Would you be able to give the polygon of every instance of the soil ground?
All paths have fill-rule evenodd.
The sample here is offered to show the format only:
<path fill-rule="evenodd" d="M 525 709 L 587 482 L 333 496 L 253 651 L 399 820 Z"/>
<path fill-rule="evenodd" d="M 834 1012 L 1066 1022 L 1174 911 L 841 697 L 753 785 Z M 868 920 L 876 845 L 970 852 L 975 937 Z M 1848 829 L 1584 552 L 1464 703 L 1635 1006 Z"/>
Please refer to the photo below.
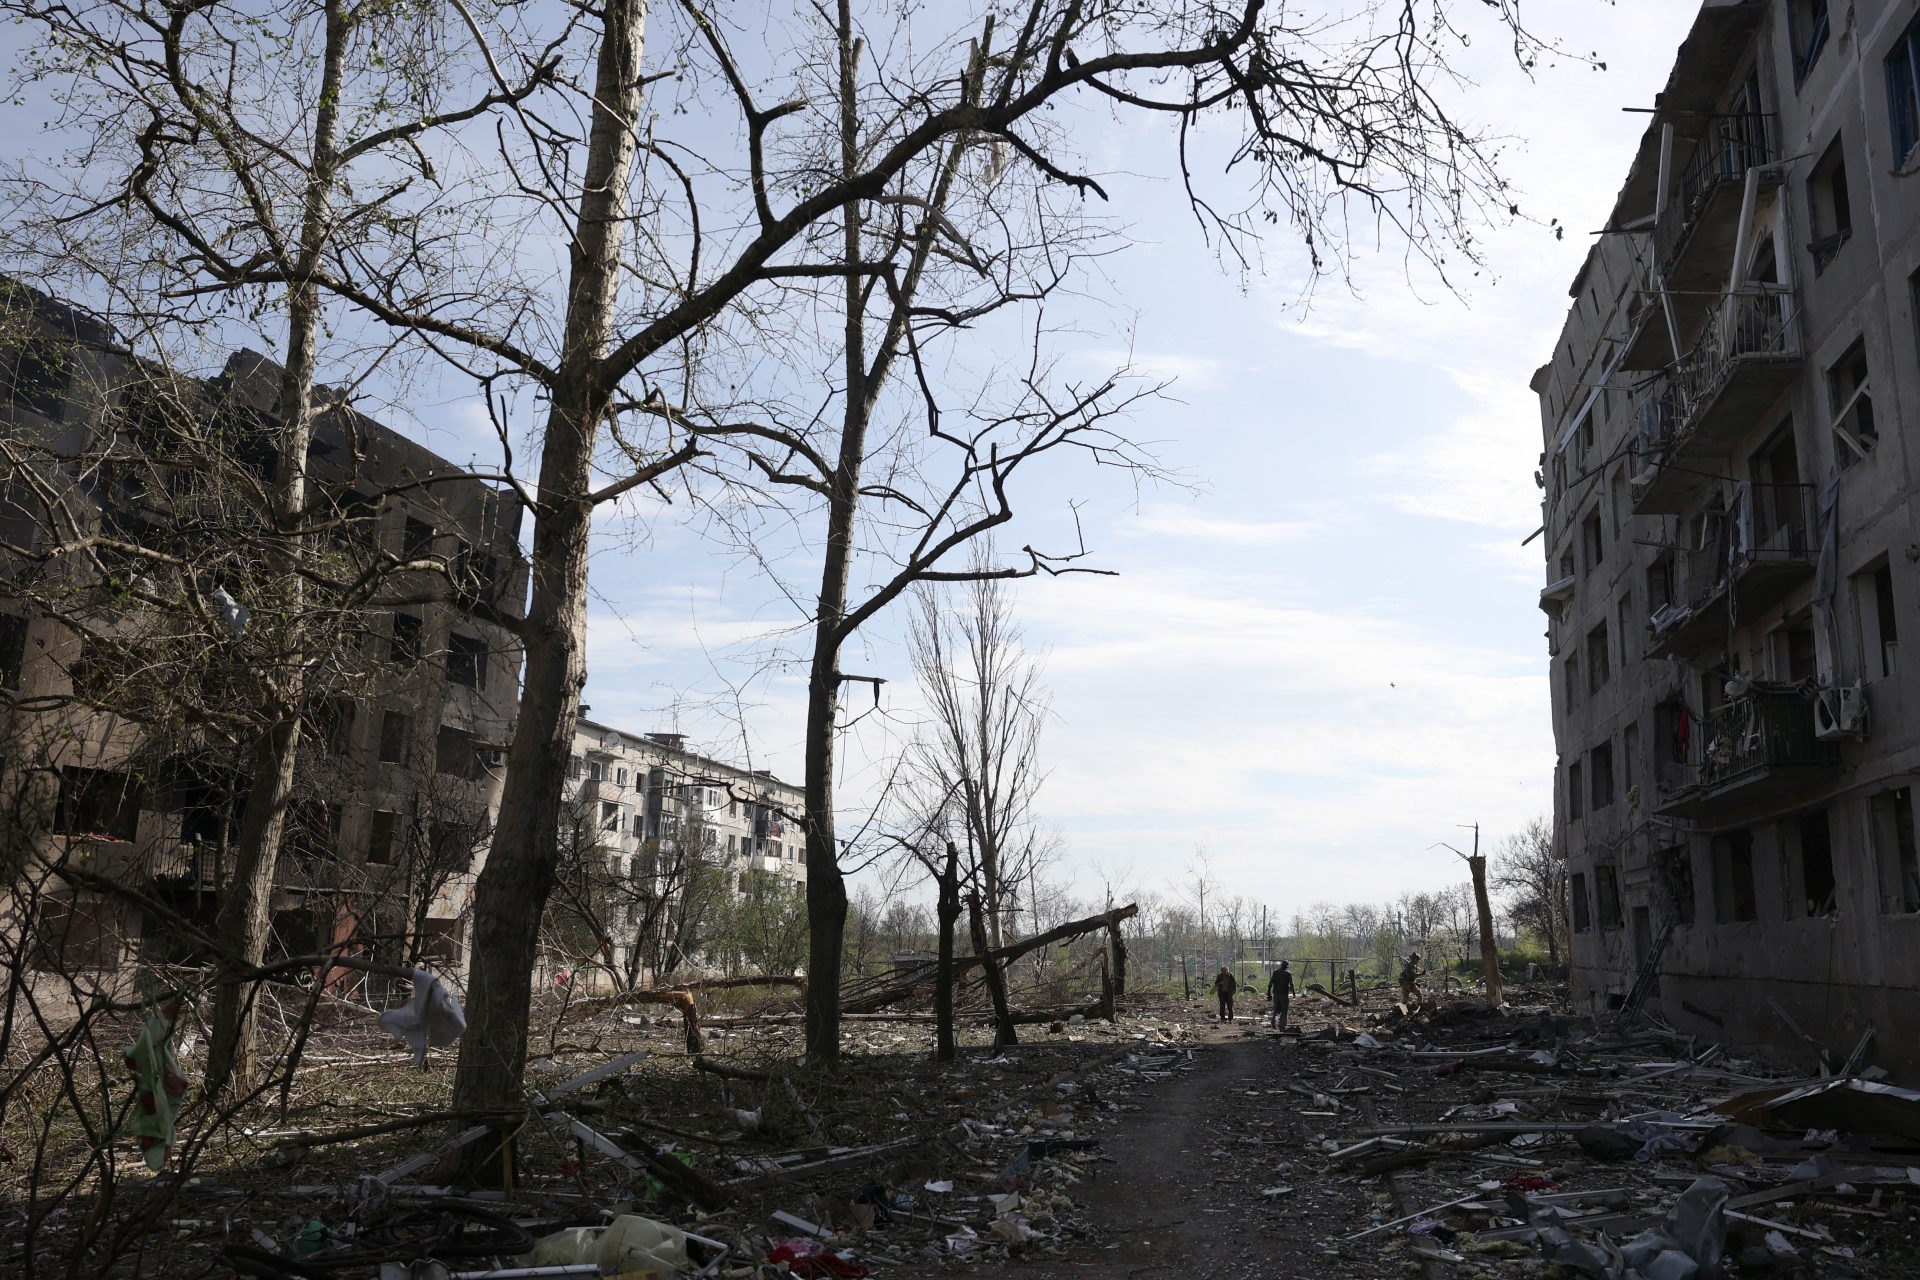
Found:
<path fill-rule="evenodd" d="M 977 1280 L 1074 1280 L 1090 1276 L 1113 1277 L 1367 1277 L 1398 1272 L 1404 1263 L 1385 1260 L 1363 1241 L 1342 1249 L 1340 1239 L 1369 1225 L 1375 1205 L 1367 1189 L 1349 1180 L 1313 1185 L 1315 1174 L 1300 1164 L 1303 1099 L 1285 1088 L 1315 1064 L 1292 1037 L 1250 1036 L 1244 1019 L 1229 1029 L 1215 1022 L 1194 1028 L 1204 1036 L 1193 1070 L 1178 1074 L 1142 1096 L 1143 1109 L 1103 1131 L 1103 1153 L 1112 1160 L 1095 1179 L 1075 1189 L 1085 1211 L 1086 1237 L 1061 1257 L 980 1267 L 969 1272 Z"/>

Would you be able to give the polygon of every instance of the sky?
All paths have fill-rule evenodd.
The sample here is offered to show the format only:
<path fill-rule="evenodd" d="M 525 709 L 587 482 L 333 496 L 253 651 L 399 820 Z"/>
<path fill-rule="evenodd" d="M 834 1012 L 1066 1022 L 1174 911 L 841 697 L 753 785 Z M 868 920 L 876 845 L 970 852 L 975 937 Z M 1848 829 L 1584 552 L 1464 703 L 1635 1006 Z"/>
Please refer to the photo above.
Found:
<path fill-rule="evenodd" d="M 1608 212 L 1646 118 L 1621 109 L 1650 105 L 1694 10 L 1675 0 L 1565 0 L 1535 20 L 1568 49 L 1598 56 L 1604 72 L 1570 59 L 1521 74 L 1503 48 L 1475 47 L 1461 56 L 1477 80 L 1454 103 L 1467 120 L 1510 139 L 1503 164 L 1526 218 L 1485 234 L 1486 272 L 1461 279 L 1457 295 L 1407 268 L 1395 244 L 1360 245 L 1351 286 L 1329 280 L 1301 303 L 1301 249 L 1276 234 L 1257 273 L 1225 269 L 1205 242 L 1172 176 L 1165 139 L 1103 118 L 1077 121 L 1074 141 L 1110 190 L 1131 247 L 1100 264 L 1100 332 L 1069 350 L 1089 378 L 1122 359 L 1171 387 L 1127 424 L 1179 481 L 1137 488 L 1121 477 L 1054 467 L 1026 490 L 1010 543 L 1068 536 L 1075 513 L 1101 575 L 1027 581 L 1016 592 L 1026 644 L 1043 658 L 1051 699 L 1037 812 L 1060 839 L 1055 876 L 1083 896 L 1174 889 L 1199 850 L 1222 883 L 1283 913 L 1320 901 L 1372 901 L 1458 882 L 1462 868 L 1437 842 L 1495 841 L 1550 808 L 1553 763 L 1539 544 L 1521 545 L 1540 523 L 1538 411 L 1527 380 L 1547 357 L 1568 305 L 1566 288 Z M 588 652 L 590 718 L 636 731 L 678 729 L 698 748 L 799 780 L 805 668 L 791 659 L 798 614 L 751 564 L 711 541 L 677 509 L 643 497 L 597 520 Z M 882 616 L 844 665 L 889 681 L 844 744 L 839 782 L 848 811 L 871 798 L 919 713 L 897 617 Z M 412 433 L 456 462 L 486 449 L 483 411 L 467 394 L 451 392 L 412 403 Z"/>

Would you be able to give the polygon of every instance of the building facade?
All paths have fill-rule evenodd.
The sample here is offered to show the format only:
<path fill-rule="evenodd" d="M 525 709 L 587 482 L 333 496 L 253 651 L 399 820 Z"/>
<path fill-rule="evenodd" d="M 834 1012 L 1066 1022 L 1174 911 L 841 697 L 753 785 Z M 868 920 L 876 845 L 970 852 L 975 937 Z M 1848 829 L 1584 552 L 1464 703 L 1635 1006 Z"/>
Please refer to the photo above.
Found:
<path fill-rule="evenodd" d="M 1555 830 L 1568 859 L 1574 991 L 1596 1009 L 1644 998 L 1667 1019 L 1707 1037 L 1801 1045 L 1795 1027 L 1845 1056 L 1873 1026 L 1882 1064 L 1920 1070 L 1920 1041 L 1890 1032 L 1920 1017 L 1920 866 L 1913 806 L 1920 775 L 1920 661 L 1901 658 L 1901 633 L 1920 637 L 1920 178 L 1920 0 L 1707 0 L 1681 47 L 1605 229 L 1569 290 L 1573 303 L 1551 357 L 1532 380 L 1542 409 L 1547 620 L 1557 761 Z"/>
<path fill-rule="evenodd" d="M 564 845 L 585 846 L 585 855 L 605 868 L 604 880 L 588 876 L 580 907 L 594 916 L 588 947 L 600 976 L 621 975 L 626 982 L 641 980 L 652 970 L 692 963 L 725 965 L 727 958 L 712 954 L 713 932 L 688 915 L 715 914 L 744 896 L 767 895 L 797 899 L 804 894 L 807 872 L 799 819 L 804 810 L 804 791 L 762 770 L 743 768 L 687 750 L 684 735 L 665 732 L 635 734 L 582 718 L 577 724 L 566 795 Z"/>
<path fill-rule="evenodd" d="M 0 494 L 0 787 L 17 858 L 27 851 L 117 880 L 165 911 L 147 912 L 123 897 L 43 880 L 31 909 L 47 968 L 108 970 L 196 958 L 196 947 L 165 914 L 211 929 L 228 873 L 281 621 L 278 586 L 264 556 L 263 486 L 274 474 L 280 369 L 252 352 L 235 353 L 213 379 L 170 377 L 129 356 L 106 325 L 20 286 L 9 286 L 0 343 L 0 422 L 10 462 Z M 468 894 L 491 833 L 517 701 L 520 654 L 513 632 L 527 588 L 517 499 L 337 401 L 319 413 L 307 462 L 311 515 L 303 527 L 312 654 L 296 789 L 272 900 L 273 952 L 296 956 L 353 937 L 376 954 L 460 963 Z"/>

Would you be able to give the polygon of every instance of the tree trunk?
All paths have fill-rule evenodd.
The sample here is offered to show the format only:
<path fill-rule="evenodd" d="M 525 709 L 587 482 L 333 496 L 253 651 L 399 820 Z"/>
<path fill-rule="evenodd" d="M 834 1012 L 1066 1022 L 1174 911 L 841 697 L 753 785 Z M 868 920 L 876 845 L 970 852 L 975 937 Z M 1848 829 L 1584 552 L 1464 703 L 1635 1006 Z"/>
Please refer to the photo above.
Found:
<path fill-rule="evenodd" d="M 1115 997 L 1124 997 L 1126 993 L 1127 951 L 1121 931 L 1117 923 L 1109 924 L 1109 935 L 1112 960 L 1112 981 Z"/>
<path fill-rule="evenodd" d="M 306 680 L 306 660 L 300 632 L 305 593 L 299 569 L 304 550 L 298 536 L 288 536 L 305 517 L 306 465 L 312 430 L 312 396 L 323 307 L 311 276 L 318 267 L 328 238 L 337 161 L 338 110 L 352 20 L 342 0 L 327 0 L 321 89 L 315 112 L 313 150 L 303 204 L 298 263 L 288 290 L 288 331 L 280 389 L 281 425 L 270 511 L 276 534 L 266 545 L 267 565 L 283 593 L 274 603 L 289 625 L 272 685 L 274 717 L 256 746 L 231 879 L 223 888 L 217 925 L 232 967 L 255 968 L 263 961 L 271 923 L 270 907 L 280 845 L 294 787 Z M 252 1082 L 253 985 L 238 980 L 231 967 L 215 995 L 205 1087 L 214 1094 L 232 1086 L 241 1092 Z"/>
<path fill-rule="evenodd" d="M 1489 1005 L 1497 1009 L 1503 1002 L 1503 996 L 1497 944 L 1493 931 L 1493 920 L 1487 885 L 1485 857 L 1476 853 L 1469 861 L 1480 935 L 1480 946 Z"/>
<path fill-rule="evenodd" d="M 969 893 L 968 900 L 971 934 L 976 953 L 980 960 L 983 974 L 991 999 L 996 1025 L 996 1046 L 1017 1044 L 1017 1030 L 1010 1010 L 1003 968 L 988 946 L 980 897 L 979 893 Z"/>
<path fill-rule="evenodd" d="M 938 954 L 934 998 L 934 1011 L 936 1023 L 936 1062 L 953 1062 L 957 1055 L 954 1032 L 955 928 L 960 912 L 958 881 L 959 853 L 953 842 L 947 841 L 945 861 L 938 880 L 937 916 L 938 928 Z"/>
<path fill-rule="evenodd" d="M 844 278 L 844 407 L 836 467 L 828 483 L 828 530 L 817 604 L 804 748 L 809 962 L 805 1044 L 809 1062 L 830 1063 L 839 1059 L 840 991 L 847 894 L 839 863 L 834 821 L 832 769 L 841 677 L 838 667 L 861 475 L 872 405 L 867 377 L 862 278 L 850 273 Z M 851 178 L 858 164 L 855 89 L 856 39 L 848 0 L 838 0 L 841 173 Z M 849 201 L 843 214 L 843 258 L 849 265 L 861 260 L 862 214 L 860 201 Z"/>
<path fill-rule="evenodd" d="M 532 984 L 540 922 L 556 877 L 563 791 L 585 675 L 585 635 L 593 453 L 609 393 L 600 383 L 618 292 L 618 258 L 630 215 L 630 185 L 643 92 L 641 69 L 647 0 L 608 0 L 598 56 L 587 160 L 570 257 L 569 302 L 562 351 L 544 435 L 531 558 L 533 589 L 525 631 L 525 676 L 491 851 L 475 886 L 473 959 L 468 991 L 467 1020 L 452 1096 L 455 1110 L 486 1111 L 510 1107 L 521 1100 Z M 503 1169 L 496 1149 L 482 1142 L 466 1149 L 469 1176 L 498 1179 Z"/>

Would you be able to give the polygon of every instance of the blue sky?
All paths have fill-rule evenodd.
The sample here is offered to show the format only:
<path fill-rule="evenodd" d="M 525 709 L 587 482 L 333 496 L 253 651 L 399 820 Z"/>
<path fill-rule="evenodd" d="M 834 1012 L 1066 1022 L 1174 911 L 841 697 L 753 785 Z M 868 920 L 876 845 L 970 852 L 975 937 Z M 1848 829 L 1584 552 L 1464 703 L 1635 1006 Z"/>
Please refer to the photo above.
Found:
<path fill-rule="evenodd" d="M 1329 280 L 1301 305 L 1297 246 L 1276 235 L 1260 274 L 1224 270 L 1202 239 L 1170 173 L 1166 136 L 1084 116 L 1073 139 L 1108 184 L 1133 247 L 1104 263 L 1086 337 L 1065 352 L 1089 377 L 1123 359 L 1173 387 L 1128 424 L 1186 484 L 1135 489 L 1121 477 L 1053 467 L 1022 493 L 1022 520 L 1003 543 L 1061 541 L 1076 505 L 1094 561 L 1118 576 L 1034 581 L 1017 595 L 1029 644 L 1045 654 L 1053 702 L 1039 811 L 1063 840 L 1058 876 L 1091 895 L 1101 881 L 1165 892 L 1198 845 L 1227 884 L 1284 912 L 1317 900 L 1374 900 L 1456 881 L 1458 863 L 1429 846 L 1477 820 L 1491 839 L 1550 807 L 1552 759 L 1539 547 L 1519 544 L 1539 523 L 1537 411 L 1526 381 L 1547 355 L 1567 306 L 1566 287 L 1609 209 L 1646 118 L 1620 109 L 1650 105 L 1695 7 L 1675 0 L 1567 0 L 1540 18 L 1569 49 L 1597 52 L 1606 72 L 1569 62 L 1522 76 L 1501 47 L 1468 49 L 1462 63 L 1479 80 L 1456 104 L 1469 120 L 1513 139 L 1504 168 L 1529 219 L 1485 238 L 1489 274 L 1463 278 L 1460 298 L 1405 265 L 1398 245 L 1360 243 L 1351 290 Z M 703 748 L 799 779 L 803 668 L 790 660 L 796 613 L 757 571 L 652 500 L 632 500 L 599 522 L 589 646 L 591 717 L 635 730 L 679 728 Z M 895 616 L 865 634 L 846 669 L 889 677 L 880 712 L 855 728 L 843 750 L 842 796 L 855 807 L 874 792 L 918 710 Z M 461 388 L 417 388 L 409 404 L 421 439 L 457 462 L 494 452 L 480 409 Z"/>

